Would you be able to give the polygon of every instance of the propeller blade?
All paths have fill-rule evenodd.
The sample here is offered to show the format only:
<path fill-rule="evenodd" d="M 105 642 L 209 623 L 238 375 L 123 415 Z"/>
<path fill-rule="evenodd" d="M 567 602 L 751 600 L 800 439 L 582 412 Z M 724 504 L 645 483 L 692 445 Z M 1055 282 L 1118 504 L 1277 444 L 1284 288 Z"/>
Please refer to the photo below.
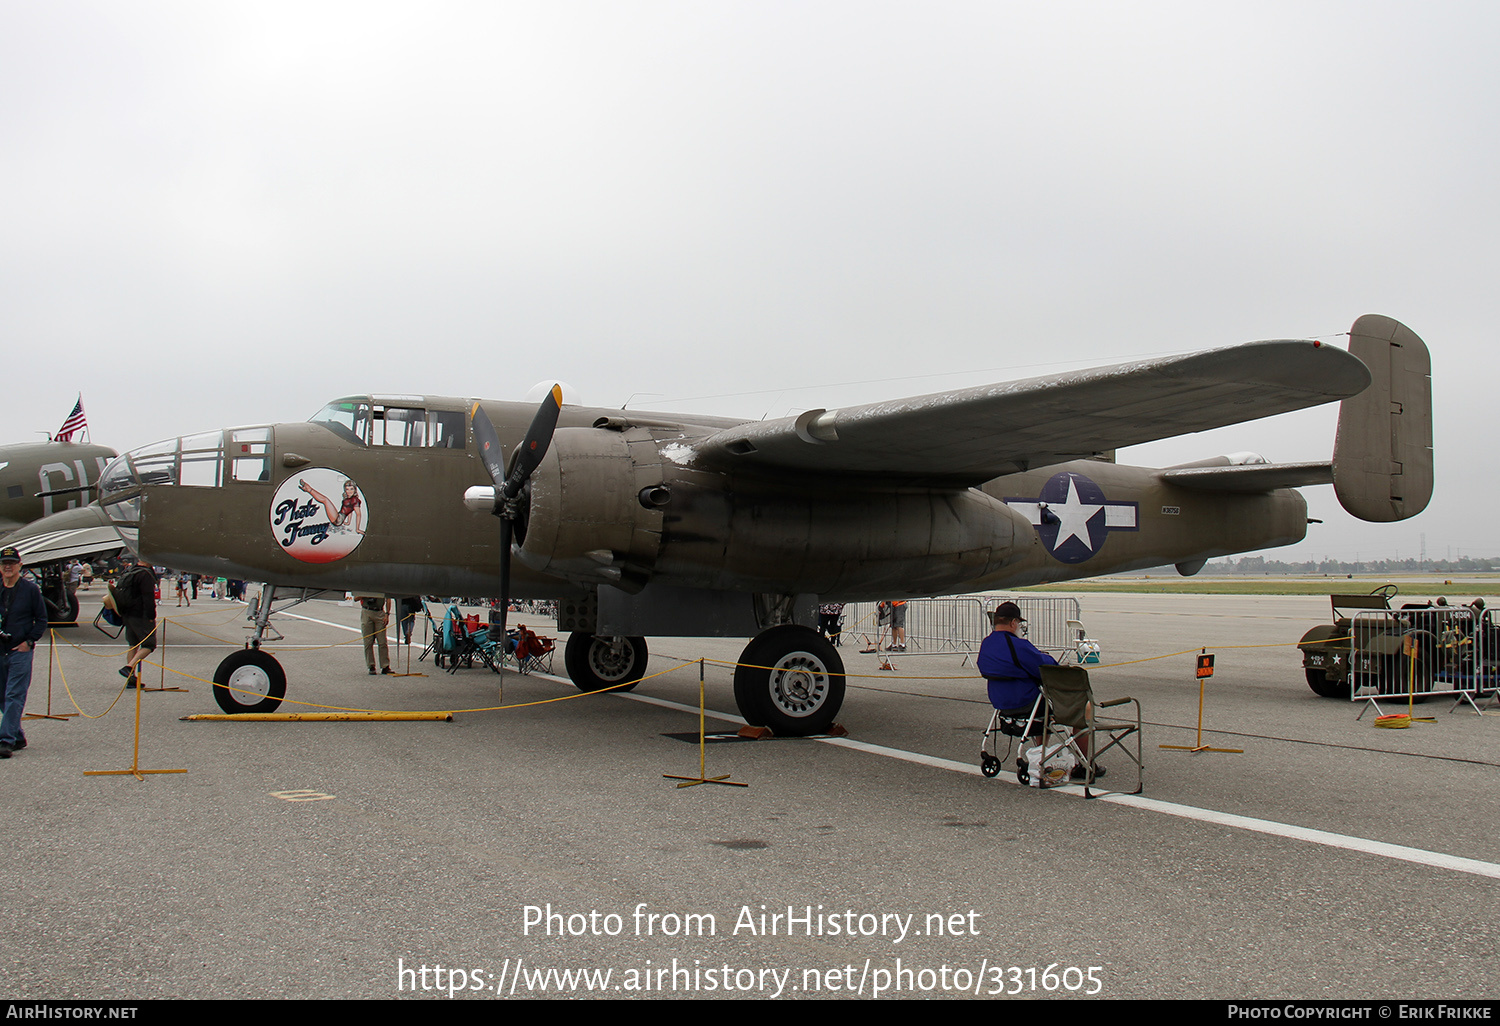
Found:
<path fill-rule="evenodd" d="M 559 418 L 562 395 L 560 386 L 555 384 L 543 401 L 537 412 L 514 461 L 510 475 L 505 480 L 503 490 L 506 499 L 514 499 L 544 457 L 548 449 Z"/>
<path fill-rule="evenodd" d="M 502 447 L 497 431 L 479 403 L 475 402 L 472 408 L 470 417 L 475 439 L 479 446 L 481 459 L 498 490 L 505 480 L 505 470 Z"/>

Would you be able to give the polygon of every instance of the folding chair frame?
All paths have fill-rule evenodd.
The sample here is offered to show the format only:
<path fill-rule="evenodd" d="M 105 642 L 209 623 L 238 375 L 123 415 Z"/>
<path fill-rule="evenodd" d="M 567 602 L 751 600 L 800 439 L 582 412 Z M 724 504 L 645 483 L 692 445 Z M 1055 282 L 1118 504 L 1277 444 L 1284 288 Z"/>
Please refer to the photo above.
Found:
<path fill-rule="evenodd" d="M 1116 748 L 1134 763 L 1136 770 L 1136 788 L 1127 794 L 1141 794 L 1143 789 L 1142 723 L 1140 703 L 1129 696 L 1102 703 L 1096 701 L 1092 692 L 1087 669 L 1079 665 L 1041 667 L 1042 688 L 1045 699 L 1044 739 L 1055 736 L 1071 748 L 1082 765 L 1092 765 L 1106 752 Z M 1098 719 L 1095 710 L 1120 706 L 1128 703 L 1135 705 L 1135 721 Z M 1090 788 L 1094 778 L 1091 772 L 1084 782 L 1084 798 L 1095 797 Z"/>

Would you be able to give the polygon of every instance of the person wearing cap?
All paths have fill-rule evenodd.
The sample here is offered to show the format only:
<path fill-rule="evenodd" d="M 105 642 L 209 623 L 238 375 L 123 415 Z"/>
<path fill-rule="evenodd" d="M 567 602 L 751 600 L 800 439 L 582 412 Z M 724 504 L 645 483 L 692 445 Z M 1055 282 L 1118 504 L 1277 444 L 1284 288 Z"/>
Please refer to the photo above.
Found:
<path fill-rule="evenodd" d="M 1020 633 L 1021 625 L 1026 622 L 1016 602 L 1001 602 L 991 615 L 993 630 L 982 642 L 976 666 L 987 681 L 990 701 L 1001 714 L 1019 718 L 1027 717 L 1040 692 L 1041 666 L 1057 664 L 1053 657 L 1037 648 Z M 1090 767 L 1081 765 L 1073 770 L 1074 779 L 1090 779 Z M 1105 772 L 1103 766 L 1093 765 L 1092 778 L 1102 777 Z M 1088 747 L 1085 739 L 1079 743 L 1082 753 L 1088 760 Z"/>
<path fill-rule="evenodd" d="M 1057 664 L 1054 658 L 1038 649 L 1020 633 L 1020 625 L 1026 622 L 1016 602 L 1007 601 L 1002 603 L 991 613 L 992 633 L 982 641 L 976 664 L 982 676 L 986 679 L 991 703 L 997 709 L 1023 716 L 1028 714 L 1040 691 L 1040 666 Z"/>
<path fill-rule="evenodd" d="M 3 712 L 0 716 L 0 758 L 10 758 L 13 752 L 27 747 L 27 740 L 21 726 L 31 678 L 34 648 L 47 629 L 47 615 L 40 590 L 36 583 L 22 576 L 22 559 L 16 547 L 8 546 L 0 550 L 0 632 L 0 679 L 3 683 Z"/>

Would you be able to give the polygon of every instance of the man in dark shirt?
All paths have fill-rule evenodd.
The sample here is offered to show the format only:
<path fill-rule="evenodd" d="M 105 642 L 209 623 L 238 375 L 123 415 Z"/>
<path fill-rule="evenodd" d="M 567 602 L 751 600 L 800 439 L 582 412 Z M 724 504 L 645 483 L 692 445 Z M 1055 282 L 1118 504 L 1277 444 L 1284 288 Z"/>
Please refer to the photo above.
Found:
<path fill-rule="evenodd" d="M 121 675 L 127 678 L 127 688 L 138 684 L 138 666 L 157 647 L 156 595 L 157 581 L 152 564 L 137 556 L 136 565 L 122 575 L 115 585 L 115 593 L 124 598 L 125 606 L 120 612 L 124 625 L 128 649 L 125 666 L 120 669 Z"/>
<path fill-rule="evenodd" d="M 976 666 L 987 681 L 990 700 L 996 709 L 1026 715 L 1040 691 L 1040 666 L 1055 665 L 1057 661 L 1020 635 L 1020 624 L 1025 622 L 1017 603 L 1007 601 L 1000 604 L 991 615 L 993 632 L 982 641 Z"/>
<path fill-rule="evenodd" d="M 10 758 L 13 752 L 27 747 L 28 743 L 21 725 L 31 678 L 34 648 L 47 629 L 47 616 L 40 590 L 34 582 L 21 576 L 22 564 L 20 554 L 15 547 L 8 546 L 0 550 L 0 619 L 0 680 L 4 684 L 3 713 L 0 717 L 0 758 Z"/>

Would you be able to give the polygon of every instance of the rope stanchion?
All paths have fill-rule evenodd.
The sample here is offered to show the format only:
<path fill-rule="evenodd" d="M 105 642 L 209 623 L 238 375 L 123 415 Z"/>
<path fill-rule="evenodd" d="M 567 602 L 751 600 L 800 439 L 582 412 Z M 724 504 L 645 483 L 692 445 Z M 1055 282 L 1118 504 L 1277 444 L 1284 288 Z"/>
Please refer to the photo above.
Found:
<path fill-rule="evenodd" d="M 52 713 L 52 673 L 54 662 L 56 658 L 55 646 L 56 638 L 56 629 L 49 624 L 48 631 L 48 670 L 46 708 L 46 713 L 23 713 L 22 720 L 47 719 L 65 721 L 79 713 Z"/>
<path fill-rule="evenodd" d="M 1206 652 L 1205 647 L 1197 658 L 1196 675 L 1200 688 L 1198 708 L 1198 720 L 1195 746 L 1167 745 L 1158 745 L 1163 749 L 1188 751 L 1193 754 L 1205 751 L 1232 754 L 1244 754 L 1242 749 L 1213 748 L 1202 744 L 1202 732 L 1204 697 L 1206 680 L 1213 675 L 1214 656 Z"/>
<path fill-rule="evenodd" d="M 701 784 L 718 784 L 726 786 L 749 787 L 747 783 L 732 781 L 727 774 L 711 778 L 706 777 L 706 750 L 705 721 L 706 717 L 704 660 L 701 656 L 698 661 L 699 669 L 699 723 L 698 727 L 699 773 L 697 777 L 663 774 L 663 778 L 681 781 L 675 786 L 680 789 Z"/>

